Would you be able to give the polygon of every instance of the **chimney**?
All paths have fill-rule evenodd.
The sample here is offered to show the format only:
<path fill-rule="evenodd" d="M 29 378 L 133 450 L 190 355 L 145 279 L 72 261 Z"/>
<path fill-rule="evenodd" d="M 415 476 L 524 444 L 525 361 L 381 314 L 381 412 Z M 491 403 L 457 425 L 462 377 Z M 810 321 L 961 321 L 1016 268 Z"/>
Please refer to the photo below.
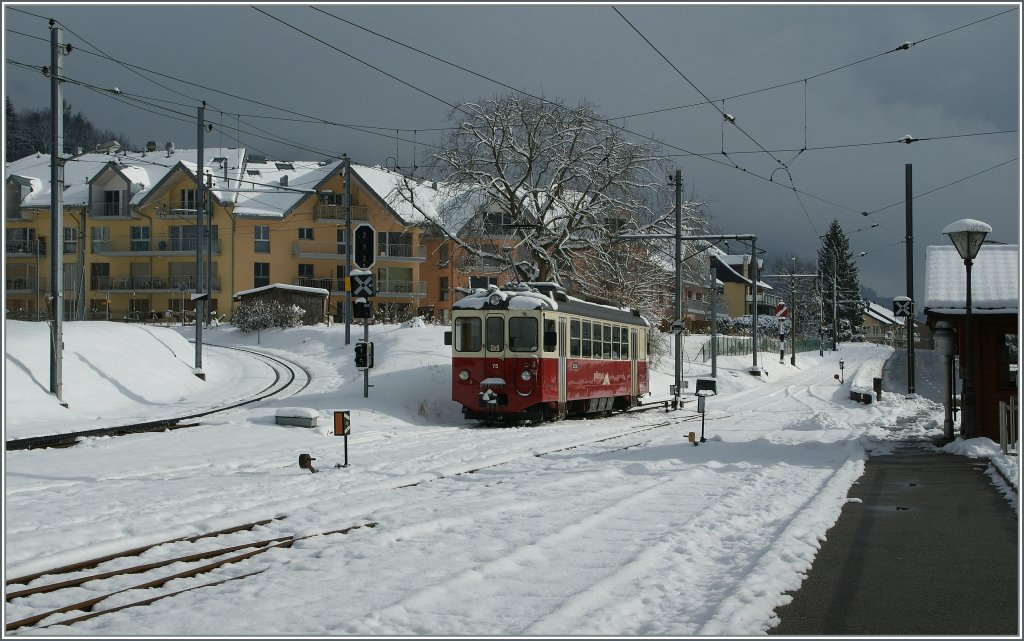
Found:
<path fill-rule="evenodd" d="M 282 175 L 280 179 L 280 186 L 287 186 L 288 184 L 288 176 L 286 175 Z"/>

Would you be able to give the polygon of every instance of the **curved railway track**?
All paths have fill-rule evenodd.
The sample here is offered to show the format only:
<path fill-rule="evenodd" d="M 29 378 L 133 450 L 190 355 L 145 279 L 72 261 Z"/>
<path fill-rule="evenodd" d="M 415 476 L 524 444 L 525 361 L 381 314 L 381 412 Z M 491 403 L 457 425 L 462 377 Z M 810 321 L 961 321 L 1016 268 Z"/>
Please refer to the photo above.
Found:
<path fill-rule="evenodd" d="M 289 548 L 297 541 L 317 536 L 343 535 L 360 528 L 376 528 L 380 523 L 370 521 L 311 534 L 277 534 L 270 531 L 288 518 L 284 514 L 202 534 L 174 538 L 6 580 L 5 585 L 9 616 L 18 618 L 5 624 L 6 632 L 22 629 L 36 630 L 75 623 L 133 607 L 144 606 L 181 593 L 253 576 L 266 570 L 251 562 L 231 569 L 227 566 L 244 563 L 269 550 Z M 388 490 L 403 489 L 509 464 L 525 457 L 540 457 L 590 445 L 596 445 L 695 420 L 695 415 L 654 423 L 614 435 L 565 444 L 540 452 L 525 451 L 516 459 L 481 465 L 470 464 L 461 469 L 415 483 L 391 486 Z M 607 449 L 603 453 L 626 450 L 643 444 L 636 442 Z M 55 602 L 68 604 L 55 607 Z"/>
<path fill-rule="evenodd" d="M 104 437 L 187 428 L 199 425 L 188 421 L 249 405 L 286 392 L 290 392 L 286 397 L 301 393 L 312 381 L 312 373 L 303 366 L 285 359 L 252 349 L 232 346 L 208 345 L 211 347 L 247 353 L 261 360 L 273 371 L 274 380 L 260 391 L 250 397 L 211 409 L 159 420 L 111 427 L 42 436 L 8 440 L 5 445 L 7 451 L 29 449 L 73 446 L 83 437 Z"/>

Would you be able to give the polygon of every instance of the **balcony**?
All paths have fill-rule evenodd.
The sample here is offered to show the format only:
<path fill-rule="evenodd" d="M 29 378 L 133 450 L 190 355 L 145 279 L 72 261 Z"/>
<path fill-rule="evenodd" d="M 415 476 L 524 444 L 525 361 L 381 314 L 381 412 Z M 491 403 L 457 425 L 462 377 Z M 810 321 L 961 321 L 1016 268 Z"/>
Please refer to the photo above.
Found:
<path fill-rule="evenodd" d="M 196 279 L 195 275 L 168 275 L 170 276 L 128 277 L 93 277 L 90 281 L 90 289 L 94 292 L 104 291 L 117 292 L 169 292 L 195 291 Z M 212 288 L 216 291 L 221 290 L 219 278 L 215 276 L 212 280 Z"/>
<path fill-rule="evenodd" d="M 195 200 L 169 200 L 157 204 L 155 208 L 157 219 L 173 219 L 184 220 L 194 222 L 196 217 L 196 212 L 197 204 Z"/>
<path fill-rule="evenodd" d="M 336 260 L 345 256 L 345 243 L 334 241 L 297 240 L 293 241 L 292 250 L 292 255 L 300 258 L 315 259 L 319 258 Z"/>
<path fill-rule="evenodd" d="M 413 261 L 426 261 L 426 247 L 422 246 L 415 247 L 410 244 L 389 244 L 379 247 L 380 257 L 392 259 L 399 259 L 399 263 L 403 259 L 410 259 Z"/>
<path fill-rule="evenodd" d="M 92 254 L 108 256 L 155 256 L 196 255 L 197 240 L 193 238 L 174 238 L 166 236 L 149 239 L 133 239 L 97 240 L 91 241 Z M 212 244 L 213 255 L 221 255 L 221 244 L 219 240 L 214 240 Z M 202 238 L 202 249 L 205 256 L 208 247 L 207 240 Z"/>
<path fill-rule="evenodd" d="M 376 281 L 377 291 L 377 296 L 384 297 L 422 297 L 426 296 L 426 283 L 423 281 L 408 281 L 400 280 L 387 279 Z"/>
<path fill-rule="evenodd" d="M 46 243 L 45 239 L 40 239 L 36 240 L 5 240 L 5 256 L 8 258 L 22 258 L 40 256 L 46 256 Z"/>
<path fill-rule="evenodd" d="M 94 202 L 90 208 L 90 218 L 97 219 L 131 219 L 132 218 L 127 202 L 114 203 L 112 202 Z"/>
<path fill-rule="evenodd" d="M 41 292 L 48 290 L 48 281 L 46 278 L 27 276 L 22 277 L 12 276 L 5 277 L 5 290 L 7 294 L 20 294 Z"/>
<path fill-rule="evenodd" d="M 316 219 L 320 222 L 345 222 L 345 209 L 343 205 L 333 205 L 319 203 L 316 209 Z M 369 208 L 365 206 L 351 206 L 351 220 L 355 220 L 364 221 L 369 219 Z"/>
<path fill-rule="evenodd" d="M 325 289 L 332 293 L 343 292 L 345 289 L 345 278 L 327 278 L 305 277 L 299 277 L 292 280 L 292 284 L 298 286 Z"/>

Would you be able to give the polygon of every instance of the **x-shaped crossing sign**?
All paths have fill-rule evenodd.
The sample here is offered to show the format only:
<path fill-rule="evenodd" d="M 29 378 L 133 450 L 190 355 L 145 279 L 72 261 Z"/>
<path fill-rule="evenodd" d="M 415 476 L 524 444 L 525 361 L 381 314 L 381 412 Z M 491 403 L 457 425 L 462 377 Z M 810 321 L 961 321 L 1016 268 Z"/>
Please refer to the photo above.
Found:
<path fill-rule="evenodd" d="M 355 297 L 370 297 L 374 296 L 376 292 L 375 287 L 373 273 L 367 273 L 365 274 L 354 274 L 350 275 L 351 294 Z"/>
<path fill-rule="evenodd" d="M 895 297 L 893 300 L 893 311 L 895 316 L 905 318 L 913 316 L 912 307 L 912 299 L 904 296 L 905 297 Z"/>

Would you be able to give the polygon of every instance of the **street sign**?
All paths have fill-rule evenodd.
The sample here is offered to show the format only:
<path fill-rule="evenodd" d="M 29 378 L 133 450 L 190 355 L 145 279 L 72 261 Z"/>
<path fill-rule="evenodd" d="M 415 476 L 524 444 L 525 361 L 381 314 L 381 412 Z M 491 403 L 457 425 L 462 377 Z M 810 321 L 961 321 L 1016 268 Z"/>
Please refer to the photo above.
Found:
<path fill-rule="evenodd" d="M 363 269 L 369 269 L 373 264 L 375 259 L 374 242 L 374 229 L 367 224 L 360 224 L 353 232 L 354 239 L 353 256 L 353 260 L 356 265 Z"/>
<path fill-rule="evenodd" d="M 894 316 L 902 318 L 907 318 L 913 316 L 913 303 L 911 298 L 903 296 L 893 298 L 893 304 Z"/>
<path fill-rule="evenodd" d="M 789 313 L 788 308 L 784 304 L 780 304 L 775 307 L 774 313 L 775 316 L 781 318 L 787 318 Z"/>
<path fill-rule="evenodd" d="M 671 323 L 670 328 L 671 333 L 676 334 L 684 332 L 684 322 L 680 320 L 676 320 Z"/>
<path fill-rule="evenodd" d="M 353 297 L 370 297 L 374 296 L 376 292 L 375 287 L 374 278 L 372 273 L 367 273 L 363 274 L 350 274 L 350 290 Z"/>

